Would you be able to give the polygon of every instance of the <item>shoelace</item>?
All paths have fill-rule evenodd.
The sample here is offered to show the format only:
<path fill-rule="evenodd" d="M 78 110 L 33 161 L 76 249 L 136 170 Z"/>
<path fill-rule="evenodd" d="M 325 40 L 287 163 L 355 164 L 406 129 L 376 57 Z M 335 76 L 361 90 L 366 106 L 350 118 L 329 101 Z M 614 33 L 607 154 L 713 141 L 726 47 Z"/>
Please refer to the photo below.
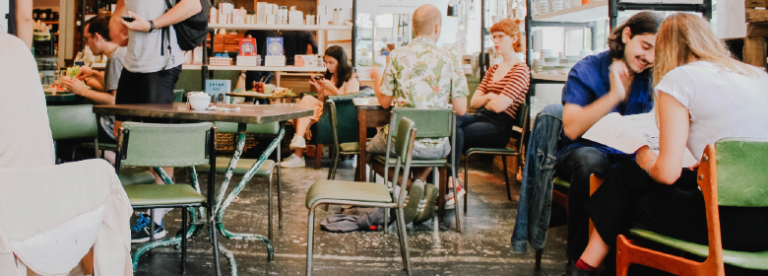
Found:
<path fill-rule="evenodd" d="M 148 225 L 151 220 L 142 214 L 144 213 L 139 213 L 139 217 L 136 221 L 136 223 L 132 228 L 135 232 L 139 232 L 142 229 Z"/>

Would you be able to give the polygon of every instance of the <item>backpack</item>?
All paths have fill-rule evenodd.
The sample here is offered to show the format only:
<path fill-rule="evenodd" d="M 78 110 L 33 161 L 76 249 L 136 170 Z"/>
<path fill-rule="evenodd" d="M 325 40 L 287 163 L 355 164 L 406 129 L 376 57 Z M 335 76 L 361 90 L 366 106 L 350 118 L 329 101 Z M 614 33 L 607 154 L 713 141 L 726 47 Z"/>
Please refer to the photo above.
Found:
<path fill-rule="evenodd" d="M 175 24 L 173 26 L 175 30 L 178 44 L 183 51 L 192 50 L 201 45 L 205 39 L 208 32 L 208 24 L 210 8 L 210 4 L 209 0 L 200 0 L 201 4 L 201 11 L 185 20 Z M 172 6 L 170 0 L 165 0 L 170 9 Z M 185 0 L 189 2 L 193 0 Z"/>

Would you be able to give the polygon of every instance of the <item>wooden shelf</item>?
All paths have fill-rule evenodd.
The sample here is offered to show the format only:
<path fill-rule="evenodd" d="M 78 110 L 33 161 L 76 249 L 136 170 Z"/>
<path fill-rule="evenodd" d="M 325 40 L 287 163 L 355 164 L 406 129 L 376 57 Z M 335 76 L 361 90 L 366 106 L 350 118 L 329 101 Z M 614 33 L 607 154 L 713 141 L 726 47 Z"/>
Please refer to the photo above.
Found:
<path fill-rule="evenodd" d="M 592 22 L 600 20 L 608 19 L 608 0 L 597 0 L 592 3 L 580 6 L 535 16 L 533 17 L 533 21 L 558 22 Z"/>
<path fill-rule="evenodd" d="M 352 26 L 344 25 L 303 25 L 279 24 L 281 25 L 273 24 L 216 24 L 212 23 L 207 26 L 212 29 L 244 30 L 305 30 L 309 31 L 318 30 L 336 30 L 341 31 L 348 30 L 352 30 Z"/>
<path fill-rule="evenodd" d="M 283 67 L 261 66 L 208 66 L 208 70 L 220 70 L 243 71 L 266 71 L 289 72 L 325 72 L 327 69 L 324 67 L 301 67 L 287 66 Z M 203 65 L 194 65 L 184 64 L 181 69 L 188 70 L 201 70 Z"/>
<path fill-rule="evenodd" d="M 556 74 L 558 75 L 552 74 L 548 74 L 534 73 L 533 75 L 533 79 L 538 80 L 542 80 L 557 81 L 566 82 L 567 80 L 568 75 L 564 75 Z"/>

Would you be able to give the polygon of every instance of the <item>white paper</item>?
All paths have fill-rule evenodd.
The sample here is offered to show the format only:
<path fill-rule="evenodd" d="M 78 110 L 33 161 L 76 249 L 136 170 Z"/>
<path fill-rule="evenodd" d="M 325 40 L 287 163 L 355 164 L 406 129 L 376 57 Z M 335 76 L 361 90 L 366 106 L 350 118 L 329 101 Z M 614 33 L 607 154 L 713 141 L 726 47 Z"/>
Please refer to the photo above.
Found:
<path fill-rule="evenodd" d="M 614 112 L 603 117 L 588 130 L 582 137 L 583 138 L 608 146 L 628 154 L 632 154 L 642 147 L 646 145 L 658 154 L 659 146 L 659 131 L 656 125 L 655 114 L 652 112 L 640 114 L 623 116 Z M 697 161 L 686 147 L 683 158 L 682 167 L 688 167 L 694 165 Z"/>

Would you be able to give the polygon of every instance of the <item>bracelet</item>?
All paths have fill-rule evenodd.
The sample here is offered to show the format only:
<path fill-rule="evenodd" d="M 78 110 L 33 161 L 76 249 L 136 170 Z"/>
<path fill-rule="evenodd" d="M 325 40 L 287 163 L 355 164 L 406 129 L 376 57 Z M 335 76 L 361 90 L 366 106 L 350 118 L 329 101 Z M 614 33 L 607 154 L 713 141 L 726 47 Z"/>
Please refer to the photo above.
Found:
<path fill-rule="evenodd" d="M 650 176 L 649 168 L 651 163 L 656 161 L 658 159 L 654 159 L 649 162 L 647 164 L 645 168 L 646 173 Z"/>

